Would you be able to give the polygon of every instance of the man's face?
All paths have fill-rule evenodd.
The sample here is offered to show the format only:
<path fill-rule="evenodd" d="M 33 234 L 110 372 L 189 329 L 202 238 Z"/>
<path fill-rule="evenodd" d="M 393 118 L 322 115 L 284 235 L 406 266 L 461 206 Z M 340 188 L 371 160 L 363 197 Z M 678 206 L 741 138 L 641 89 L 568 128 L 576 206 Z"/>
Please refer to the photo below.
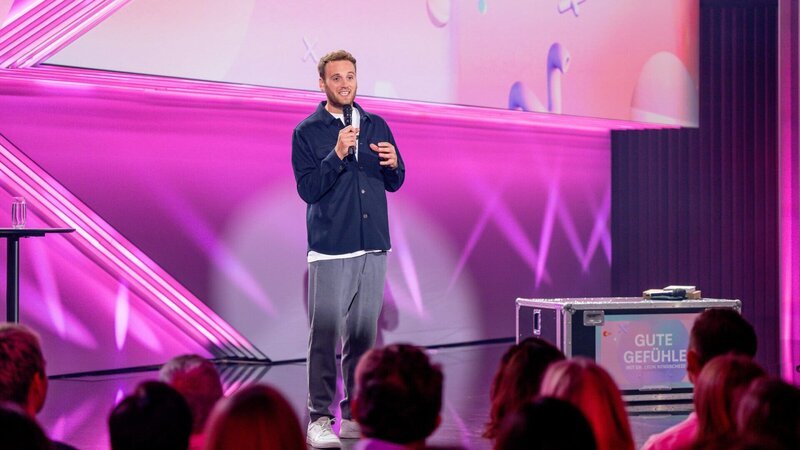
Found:
<path fill-rule="evenodd" d="M 343 105 L 348 104 L 352 104 L 355 98 L 357 89 L 356 70 L 352 62 L 344 60 L 328 62 L 325 66 L 325 77 L 319 81 L 321 91 L 325 92 L 328 102 L 328 108 L 340 114 Z"/>

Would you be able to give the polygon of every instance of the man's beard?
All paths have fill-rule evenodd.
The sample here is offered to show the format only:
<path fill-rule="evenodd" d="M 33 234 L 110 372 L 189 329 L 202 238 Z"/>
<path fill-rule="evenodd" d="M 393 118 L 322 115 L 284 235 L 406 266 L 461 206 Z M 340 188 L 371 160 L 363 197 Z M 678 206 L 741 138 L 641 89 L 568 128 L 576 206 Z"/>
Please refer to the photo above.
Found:
<path fill-rule="evenodd" d="M 355 96 L 355 89 L 352 96 L 353 100 L 348 103 L 341 103 L 336 99 L 335 94 L 334 92 L 326 91 L 326 95 L 328 104 L 333 107 L 340 109 L 345 105 L 343 104 L 351 104 L 354 102 Z"/>

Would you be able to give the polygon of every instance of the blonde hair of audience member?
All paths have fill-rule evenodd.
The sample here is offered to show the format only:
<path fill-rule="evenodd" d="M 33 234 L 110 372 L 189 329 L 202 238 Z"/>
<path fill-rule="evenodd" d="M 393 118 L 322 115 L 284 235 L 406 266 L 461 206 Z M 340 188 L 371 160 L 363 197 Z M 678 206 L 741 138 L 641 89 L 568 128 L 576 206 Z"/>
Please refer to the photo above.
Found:
<path fill-rule="evenodd" d="M 694 403 L 698 421 L 698 433 L 695 441 L 699 445 L 706 441 L 726 438 L 736 431 L 735 417 L 739 402 L 745 392 L 753 381 L 766 375 L 763 369 L 748 357 L 740 355 L 730 354 L 717 357 L 708 362 L 701 371 L 695 383 Z"/>
<path fill-rule="evenodd" d="M 204 450 L 306 450 L 305 440 L 296 415 L 282 394 L 270 386 L 258 384 L 246 387 L 229 398 L 221 400 L 213 410 L 207 426 L 207 435 Z"/>
<path fill-rule="evenodd" d="M 551 363 L 542 381 L 541 395 L 563 399 L 569 401 L 579 408 L 589 421 L 595 435 L 598 450 L 634 450 L 634 443 L 629 422 L 620 391 L 607 371 L 592 361 L 585 358 L 578 357 L 568 360 Z"/>

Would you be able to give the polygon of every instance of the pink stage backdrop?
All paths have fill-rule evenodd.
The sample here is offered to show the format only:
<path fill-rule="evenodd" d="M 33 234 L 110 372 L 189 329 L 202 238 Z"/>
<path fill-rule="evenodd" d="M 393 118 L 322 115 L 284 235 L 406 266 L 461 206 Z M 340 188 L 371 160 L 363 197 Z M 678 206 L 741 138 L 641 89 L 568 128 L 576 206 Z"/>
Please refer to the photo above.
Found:
<path fill-rule="evenodd" d="M 286 92 L 292 103 L 279 98 L 255 100 L 33 80 L 5 80 L 0 86 L 4 106 L 0 111 L 1 133 L 274 360 L 304 357 L 307 335 L 305 295 L 305 206 L 297 195 L 290 165 L 291 129 L 315 108 L 319 96 Z M 513 336 L 515 297 L 602 296 L 610 293 L 610 157 L 608 129 L 562 122 L 514 120 L 525 113 L 503 112 L 502 120 L 479 109 L 416 105 L 364 99 L 364 106 L 384 116 L 391 125 L 409 170 L 404 188 L 389 196 L 393 250 L 390 256 L 386 303 L 381 320 L 381 340 L 431 345 Z M 52 264 L 52 288 L 63 300 L 63 307 L 91 340 L 104 343 L 115 323 L 106 311 L 118 293 L 112 279 L 100 288 L 104 275 L 49 239 L 24 251 L 39 251 Z M 37 328 L 54 329 L 59 323 L 52 316 L 44 283 L 31 266 L 37 258 L 23 255 L 23 317 L 36 317 Z M 69 354 L 74 343 L 46 330 L 45 342 Z M 52 364 L 55 372 L 71 368 L 67 357 Z M 165 360 L 161 352 L 142 356 L 156 364 Z"/>
<path fill-rule="evenodd" d="M 319 57 L 332 49 L 347 48 L 359 58 L 361 93 L 377 97 L 526 110 L 697 127 L 698 41 L 699 0 L 642 1 L 620 0 L 414 0 L 341 0 L 336 2 L 257 0 L 220 1 L 216 0 L 134 0 L 48 60 L 49 64 L 296 89 L 315 89 L 316 79 L 314 68 Z"/>

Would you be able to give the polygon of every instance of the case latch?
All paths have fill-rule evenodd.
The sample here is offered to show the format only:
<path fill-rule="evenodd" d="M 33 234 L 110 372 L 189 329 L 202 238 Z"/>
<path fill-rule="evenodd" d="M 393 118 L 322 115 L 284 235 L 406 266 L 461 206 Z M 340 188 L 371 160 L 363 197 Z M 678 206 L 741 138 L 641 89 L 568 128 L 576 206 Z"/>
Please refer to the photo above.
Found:
<path fill-rule="evenodd" d="M 600 310 L 596 311 L 586 310 L 583 315 L 583 326 L 600 326 L 604 325 L 604 311 Z"/>
<path fill-rule="evenodd" d="M 541 309 L 534 309 L 533 312 L 533 333 L 536 337 L 537 336 L 541 335 Z"/>

